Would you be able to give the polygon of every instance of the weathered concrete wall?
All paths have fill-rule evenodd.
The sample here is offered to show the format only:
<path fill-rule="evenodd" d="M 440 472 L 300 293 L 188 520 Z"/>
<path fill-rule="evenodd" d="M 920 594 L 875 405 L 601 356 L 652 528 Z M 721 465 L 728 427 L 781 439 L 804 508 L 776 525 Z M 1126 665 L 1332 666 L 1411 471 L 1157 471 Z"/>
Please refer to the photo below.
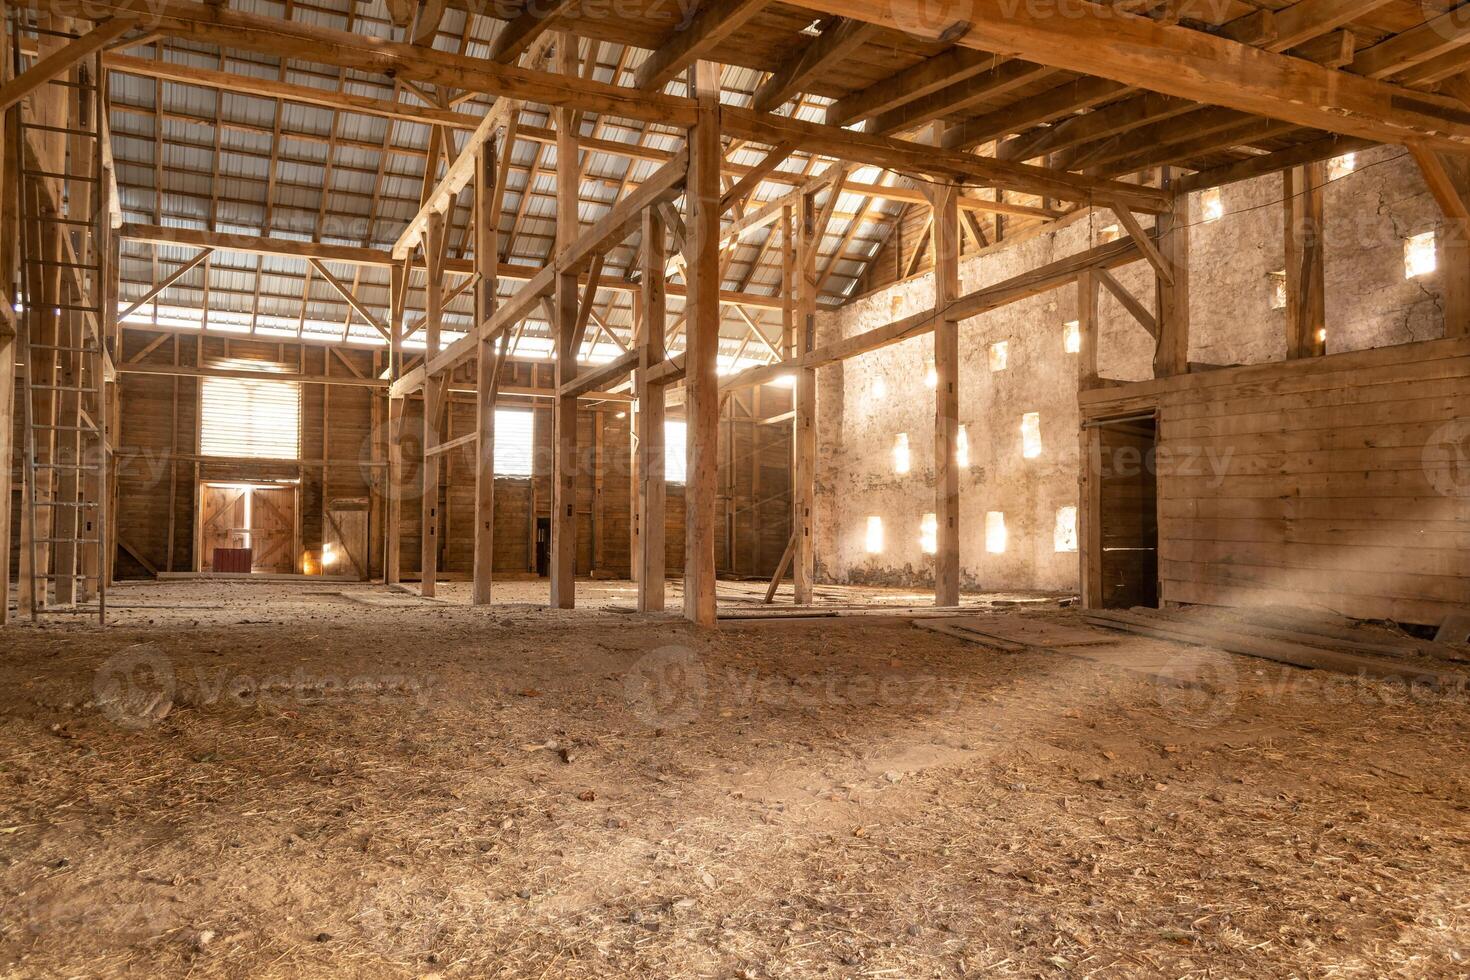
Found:
<path fill-rule="evenodd" d="M 963 586 L 970 589 L 1071 589 L 1078 581 L 1077 554 L 1056 552 L 1053 535 L 1058 509 L 1077 504 L 1078 458 L 1077 355 L 1063 352 L 1064 324 L 1076 318 L 1076 288 L 1067 287 L 961 323 L 960 421 L 967 429 L 970 458 L 961 475 L 961 562 Z M 921 547 L 921 521 L 933 511 L 934 395 L 926 380 L 932 363 L 932 338 L 924 336 L 819 371 L 819 447 L 816 527 L 819 576 L 828 582 L 932 584 L 933 560 Z M 1438 227 L 1438 209 L 1402 149 L 1382 148 L 1359 156 L 1357 171 L 1328 185 L 1326 193 L 1328 349 L 1335 352 L 1437 337 L 1443 330 L 1439 272 L 1413 281 L 1404 279 L 1403 244 L 1407 236 Z M 1191 361 L 1219 364 L 1262 363 L 1285 357 L 1284 311 L 1273 308 L 1278 273 L 1284 269 L 1283 182 L 1274 176 L 1222 189 L 1223 218 L 1205 223 L 1199 195 L 1192 200 Z M 961 260 L 961 292 L 993 284 L 1095 244 L 1112 216 L 1097 214 L 1038 237 Z M 874 293 L 820 318 L 819 344 L 855 335 L 932 306 L 933 276 L 925 275 Z M 1131 381 L 1151 377 L 1153 340 L 1105 290 L 1101 306 L 1100 374 Z M 1152 270 L 1140 261 L 1115 274 L 1150 309 L 1155 308 Z M 1030 411 L 1041 413 L 1042 454 L 1033 460 L 1022 457 L 1021 417 Z M 986 553 L 986 512 L 1004 512 L 1009 540 L 1004 554 Z M 907 475 L 894 473 L 894 443 L 900 433 L 907 434 L 912 465 Z M 883 518 L 883 551 L 869 555 L 865 546 L 869 515 Z M 1008 341 L 1008 366 L 994 373 L 988 365 L 990 344 Z"/>

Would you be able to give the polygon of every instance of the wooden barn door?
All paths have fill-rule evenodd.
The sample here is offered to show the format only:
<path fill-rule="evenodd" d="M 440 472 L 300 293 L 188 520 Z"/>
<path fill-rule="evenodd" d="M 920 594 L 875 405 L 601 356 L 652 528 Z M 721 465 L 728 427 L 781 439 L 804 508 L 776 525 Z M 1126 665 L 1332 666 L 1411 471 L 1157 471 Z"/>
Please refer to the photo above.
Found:
<path fill-rule="evenodd" d="M 295 571 L 296 488 L 292 486 L 251 488 L 250 527 L 251 545 L 253 549 L 252 572 L 289 574 Z"/>
<path fill-rule="evenodd" d="M 349 575 L 365 580 L 369 577 L 368 566 L 368 526 L 369 498 L 340 498 L 331 500 L 325 513 L 323 544 L 324 573 L 335 575 Z"/>
<path fill-rule="evenodd" d="M 216 549 L 241 549 L 250 547 L 248 513 L 250 488 L 236 485 L 206 484 L 201 484 L 200 551 L 200 571 L 214 572 L 214 556 Z"/>

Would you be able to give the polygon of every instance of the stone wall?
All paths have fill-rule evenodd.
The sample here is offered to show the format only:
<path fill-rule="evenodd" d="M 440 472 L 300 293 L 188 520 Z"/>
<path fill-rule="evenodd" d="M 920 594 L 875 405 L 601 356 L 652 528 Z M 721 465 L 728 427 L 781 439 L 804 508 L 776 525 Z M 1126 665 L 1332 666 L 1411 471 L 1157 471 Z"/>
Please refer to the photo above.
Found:
<path fill-rule="evenodd" d="M 969 438 L 969 463 L 961 472 L 961 575 L 965 589 L 1073 589 L 1078 585 L 1077 554 L 1055 549 L 1057 510 L 1077 503 L 1079 413 L 1076 404 L 1077 355 L 1064 352 L 1064 324 L 1076 319 L 1076 288 L 1069 286 L 961 323 L 960 420 Z M 927 379 L 932 363 L 932 338 L 926 335 L 818 371 L 817 556 L 819 578 L 828 582 L 916 585 L 933 583 L 933 559 L 921 546 L 921 521 L 933 511 L 933 391 Z M 1356 171 L 1331 182 L 1325 191 L 1328 351 L 1353 350 L 1439 337 L 1443 329 L 1440 273 L 1409 280 L 1404 277 L 1404 240 L 1439 227 L 1438 209 L 1403 149 L 1384 147 L 1358 155 Z M 1275 307 L 1278 277 L 1284 266 L 1282 180 L 1276 176 L 1221 188 L 1222 218 L 1206 222 L 1200 194 L 1191 200 L 1191 361 L 1216 364 L 1264 363 L 1285 357 L 1285 312 Z M 1041 235 L 961 259 L 961 292 L 995 283 L 1099 243 L 1113 217 L 1095 212 Z M 819 319 L 820 345 L 863 332 L 932 306 L 933 279 L 927 274 L 859 298 Z M 1104 290 L 1101 304 L 1100 370 L 1103 377 L 1136 381 L 1151 377 L 1152 338 Z M 1114 273 L 1151 310 L 1154 306 L 1152 269 L 1140 261 Z M 1022 453 L 1022 417 L 1033 412 L 1040 414 L 1042 454 L 1029 460 Z M 1008 537 L 1004 553 L 987 552 L 984 526 L 989 511 L 1003 512 Z M 895 474 L 894 447 L 900 433 L 908 436 L 909 473 Z M 868 517 L 883 519 L 882 550 L 867 552 Z M 1003 340 L 1008 345 L 1006 369 L 990 370 L 990 346 Z"/>

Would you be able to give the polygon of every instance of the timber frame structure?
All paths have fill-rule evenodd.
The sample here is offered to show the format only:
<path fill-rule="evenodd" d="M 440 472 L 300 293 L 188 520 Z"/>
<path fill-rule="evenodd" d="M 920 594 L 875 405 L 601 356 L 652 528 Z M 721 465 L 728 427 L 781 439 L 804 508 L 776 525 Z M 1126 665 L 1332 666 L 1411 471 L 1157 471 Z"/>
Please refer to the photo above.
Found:
<path fill-rule="evenodd" d="M 825 365 L 932 331 L 936 366 L 935 459 L 952 460 L 958 425 L 960 321 L 1006 304 L 1075 283 L 1083 302 L 1081 391 L 1098 387 L 1096 297 L 1107 288 L 1154 337 L 1156 378 L 1190 374 L 1188 192 L 1283 171 L 1307 190 L 1288 196 L 1310 226 L 1322 160 L 1382 143 L 1408 145 L 1450 221 L 1470 225 L 1464 159 L 1470 152 L 1470 19 L 1460 10 L 1366 0 L 1191 4 L 1067 0 L 1041 9 L 986 0 L 939 2 L 706 0 L 683 22 L 671 6 L 633 1 L 619 16 L 565 2 L 485 9 L 462 1 L 197 4 L 183 0 L 97 0 L 85 6 L 37 0 L 5 7 L 4 301 L 0 306 L 0 448 L 11 458 L 18 352 L 38 425 L 94 425 L 111 460 L 124 327 L 209 333 L 211 312 L 234 332 L 385 352 L 375 376 L 332 380 L 381 390 L 390 435 L 383 465 L 390 491 L 403 483 L 405 405 L 422 402 L 421 494 L 386 493 L 385 579 L 397 581 L 403 501 L 420 502 L 422 594 L 435 592 L 441 456 L 475 443 L 474 602 L 492 602 L 495 408 L 505 365 L 535 346 L 554 364 L 553 409 L 550 601 L 573 605 L 578 403 L 621 400 L 635 411 L 633 561 L 642 612 L 664 606 L 664 414 L 681 403 L 688 430 L 683 615 L 702 626 L 715 622 L 718 433 L 723 406 L 746 389 L 778 380 L 793 384 L 792 531 L 788 557 L 798 604 L 811 601 L 817 566 L 812 530 L 817 446 L 817 372 Z M 911 209 L 927 210 L 935 306 L 850 339 L 819 343 L 818 315 L 851 297 L 891 228 Z M 1096 214 L 1118 221 L 1122 236 L 979 290 L 961 290 L 960 255 Z M 26 502 L 97 502 L 96 544 L 37 551 L 53 575 L 106 582 L 119 538 L 106 519 L 107 484 L 24 477 Z M 1321 315 L 1320 240 L 1302 235 L 1288 262 L 1294 357 L 1312 356 Z M 959 485 L 952 465 L 936 472 L 936 604 L 959 602 Z M 1454 249 L 1447 333 L 1463 334 L 1470 323 L 1470 259 L 1463 238 Z M 1153 314 L 1117 283 L 1113 268 L 1147 261 L 1157 281 Z M 450 390 L 474 393 L 475 432 L 440 440 Z M 42 375 L 90 382 L 97 400 L 35 395 Z M 28 281 L 19 242 L 36 242 L 54 274 Z M 270 105 L 265 118 L 225 115 L 227 95 Z M 28 610 L 87 598 L 85 590 L 21 597 Z M 50 445 L 25 450 L 28 471 L 61 458 Z M 0 567 L 10 567 L 9 506 L 0 515 Z M 89 370 L 73 360 L 90 337 L 102 361 Z M 183 98 L 177 92 L 212 92 L 214 115 Z M 58 534 L 32 528 L 22 551 Z M 0 472 L 0 500 L 11 500 L 10 468 Z M 84 167 L 86 132 L 102 150 Z M 185 173 L 212 159 L 201 185 Z"/>

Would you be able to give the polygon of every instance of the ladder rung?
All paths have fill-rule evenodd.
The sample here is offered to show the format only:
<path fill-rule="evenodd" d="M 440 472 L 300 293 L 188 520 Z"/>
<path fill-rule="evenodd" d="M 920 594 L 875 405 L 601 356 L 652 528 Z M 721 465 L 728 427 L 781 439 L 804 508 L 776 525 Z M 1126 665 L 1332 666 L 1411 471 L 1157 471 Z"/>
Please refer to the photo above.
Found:
<path fill-rule="evenodd" d="M 85 508 L 96 508 L 100 506 L 100 502 L 82 501 L 77 502 L 69 501 L 34 501 L 31 506 L 38 507 L 62 507 Z"/>
<path fill-rule="evenodd" d="M 37 215 L 28 211 L 24 211 L 21 216 L 27 220 L 36 221 L 46 224 L 57 224 L 72 225 L 82 227 L 94 227 L 96 219 L 63 218 L 49 215 Z"/>
<path fill-rule="evenodd" d="M 61 425 L 41 424 L 37 423 L 30 426 L 34 429 L 52 431 L 79 431 L 96 433 L 96 429 L 92 426 L 81 426 Z"/>
<path fill-rule="evenodd" d="M 34 539 L 37 543 L 54 543 L 97 544 L 101 541 L 96 538 L 38 538 Z"/>
<path fill-rule="evenodd" d="M 79 392 L 94 394 L 98 394 L 98 389 L 93 387 L 38 384 L 33 383 L 29 386 L 34 389 Z"/>
<path fill-rule="evenodd" d="M 78 136 L 87 136 L 96 139 L 98 134 L 94 131 L 55 126 L 33 122 L 27 122 L 25 125 L 27 129 L 32 129 Z"/>
<path fill-rule="evenodd" d="M 63 579 L 84 580 L 92 580 L 97 578 L 97 575 L 64 573 L 36 573 L 32 578 L 51 580 Z"/>
<path fill-rule="evenodd" d="M 90 271 L 97 271 L 99 267 L 95 264 L 77 263 L 55 260 L 49 260 L 34 258 L 25 259 L 26 264 L 47 267 L 84 269 Z M 56 304 L 37 304 L 42 306 Z"/>
<path fill-rule="evenodd" d="M 78 181 L 89 183 L 98 183 L 100 178 L 94 177 L 87 177 L 61 173 L 39 170 L 22 170 L 23 175 L 27 176 L 61 180 Z"/>
<path fill-rule="evenodd" d="M 82 347 L 51 345 L 31 343 L 29 346 L 33 350 L 47 350 L 67 352 L 95 353 L 99 350 L 95 347 Z"/>
<path fill-rule="evenodd" d="M 101 468 L 96 464 L 68 464 L 45 462 L 36 462 L 33 464 L 36 468 L 73 471 L 95 472 Z"/>
<path fill-rule="evenodd" d="M 63 310 L 84 312 L 96 314 L 100 312 L 100 307 L 89 305 L 61 304 L 52 304 L 54 308 Z M 60 349 L 88 350 L 84 348 L 80 349 L 76 348 L 56 348 Z"/>

